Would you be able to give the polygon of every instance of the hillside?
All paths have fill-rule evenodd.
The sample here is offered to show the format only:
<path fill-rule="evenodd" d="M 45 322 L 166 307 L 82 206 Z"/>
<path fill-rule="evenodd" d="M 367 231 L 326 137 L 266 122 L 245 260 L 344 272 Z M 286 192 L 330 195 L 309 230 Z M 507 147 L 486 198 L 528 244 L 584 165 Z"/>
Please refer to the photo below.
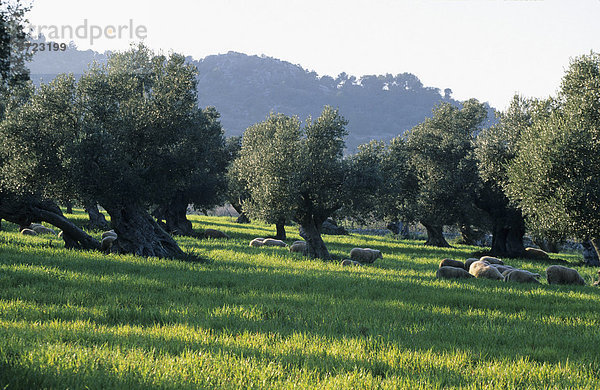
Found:
<path fill-rule="evenodd" d="M 221 114 L 221 120 L 227 136 L 241 135 L 247 127 L 263 119 L 272 111 L 298 116 L 303 120 L 310 115 L 314 117 L 319 115 L 324 105 L 331 105 L 339 108 L 342 115 L 349 120 L 347 144 L 349 150 L 372 139 L 388 140 L 419 123 L 429 116 L 435 105 L 443 101 L 460 104 L 451 97 L 451 90 L 445 89 L 443 95 L 438 88 L 425 87 L 415 75 L 409 73 L 365 76 L 358 78 L 342 73 L 335 78 L 328 76 L 320 76 L 297 65 L 265 56 L 251 56 L 234 52 L 220 55 L 213 55 L 197 61 L 188 56 L 189 61 L 198 67 L 199 75 L 198 91 L 201 106 L 215 106 Z M 35 82 L 48 81 L 60 72 L 71 72 L 77 75 L 82 74 L 91 61 L 104 62 L 107 55 L 90 51 L 80 51 L 71 45 L 65 52 L 41 52 L 36 55 L 30 66 L 32 78 Z"/>

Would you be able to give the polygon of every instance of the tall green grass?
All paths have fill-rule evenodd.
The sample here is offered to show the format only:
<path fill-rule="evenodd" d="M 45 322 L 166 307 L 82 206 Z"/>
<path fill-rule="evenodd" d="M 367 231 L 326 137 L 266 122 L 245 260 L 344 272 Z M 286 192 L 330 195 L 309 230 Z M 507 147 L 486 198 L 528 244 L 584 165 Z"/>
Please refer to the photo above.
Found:
<path fill-rule="evenodd" d="M 213 228 L 225 231 L 232 240 L 177 239 L 184 249 L 212 260 L 205 264 L 64 250 L 60 241 L 52 236 L 24 237 L 14 231 L 0 232 L 0 384 L 2 388 L 385 388 L 600 388 L 600 290 L 590 286 L 523 285 L 484 280 L 447 281 L 434 278 L 437 265 L 443 257 L 465 259 L 477 248 L 461 246 L 450 249 L 429 248 L 416 241 L 402 241 L 389 237 L 361 236 L 324 236 L 333 255 L 342 260 L 355 245 L 380 249 L 385 257 L 366 267 L 341 267 L 338 262 L 308 260 L 283 248 L 249 248 L 251 238 L 273 234 L 271 225 L 240 225 L 225 217 L 192 217 L 195 229 Z M 523 260 L 509 260 L 510 264 L 543 274 L 549 264 Z M 597 270 L 575 266 L 590 285 Z M 574 255 L 558 256 L 575 265 L 578 260 Z M 288 228 L 290 240 L 299 239 L 296 229 Z M 83 215 L 71 215 L 84 226 Z"/>

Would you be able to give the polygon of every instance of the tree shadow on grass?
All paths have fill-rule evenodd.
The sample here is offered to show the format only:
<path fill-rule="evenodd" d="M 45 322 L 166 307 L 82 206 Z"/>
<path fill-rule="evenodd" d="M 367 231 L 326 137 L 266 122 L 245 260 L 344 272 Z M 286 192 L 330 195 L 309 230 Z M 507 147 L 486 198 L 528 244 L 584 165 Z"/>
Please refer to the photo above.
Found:
<path fill-rule="evenodd" d="M 343 373 L 355 365 L 375 375 L 406 375 L 400 368 L 391 368 L 388 363 L 361 358 L 354 359 L 340 358 L 327 353 L 330 343 L 378 338 L 386 341 L 378 347 L 384 350 L 393 346 L 406 350 L 451 354 L 458 350 L 477 356 L 500 360 L 526 358 L 543 363 L 557 364 L 569 356 L 570 363 L 598 365 L 596 347 L 600 341 L 597 331 L 597 314 L 600 310 L 600 291 L 589 287 L 551 286 L 546 285 L 522 286 L 484 280 L 437 281 L 431 272 L 422 275 L 413 263 L 409 269 L 418 271 L 417 276 L 405 278 L 393 273 L 380 274 L 375 268 L 352 269 L 318 264 L 311 268 L 301 269 L 292 262 L 249 264 L 239 260 L 219 261 L 209 265 L 191 265 L 174 262 L 123 257 L 90 259 L 72 255 L 66 258 L 63 251 L 39 257 L 18 256 L 18 249 L 9 249 L 2 263 L 13 267 L 0 269 L 1 297 L 4 302 L 23 302 L 23 309 L 4 309 L 0 316 L 5 322 L 26 321 L 35 336 L 34 340 L 59 337 L 44 331 L 44 324 L 50 321 L 85 321 L 110 328 L 118 325 L 143 327 L 182 325 L 213 330 L 216 336 L 248 332 L 285 338 L 301 333 L 317 340 L 328 340 L 320 355 L 298 350 L 290 354 L 272 352 L 267 348 L 224 344 L 218 340 L 209 345 L 173 338 L 166 341 L 144 335 L 135 340 L 110 332 L 110 343 L 125 348 L 138 344 L 164 352 L 178 354 L 183 349 L 226 351 L 237 357 L 252 355 L 258 360 L 284 362 Z M 102 345 L 92 334 L 68 336 L 92 346 Z M 425 375 L 445 374 L 445 368 L 430 367 Z M 22 330 L 16 328 L 11 331 L 19 339 Z M 455 379 L 465 386 L 460 373 Z"/>

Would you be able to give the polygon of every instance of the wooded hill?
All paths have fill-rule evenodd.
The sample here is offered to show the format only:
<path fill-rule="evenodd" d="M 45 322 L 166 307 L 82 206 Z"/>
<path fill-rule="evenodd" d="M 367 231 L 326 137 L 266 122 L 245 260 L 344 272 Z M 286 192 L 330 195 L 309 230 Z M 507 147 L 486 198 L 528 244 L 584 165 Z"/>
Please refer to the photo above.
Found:
<path fill-rule="evenodd" d="M 349 122 L 346 143 L 349 152 L 353 152 L 356 146 L 374 139 L 387 140 L 411 128 L 431 115 L 432 109 L 442 101 L 461 105 L 451 97 L 452 90 L 424 86 L 417 76 L 410 73 L 363 76 L 359 78 L 343 73 L 335 77 L 323 76 L 288 62 L 265 56 L 250 56 L 242 53 L 230 52 L 222 55 L 212 55 L 198 61 L 188 56 L 187 60 L 197 66 L 199 73 L 199 101 L 201 106 L 214 106 L 221 115 L 221 122 L 228 136 L 241 135 L 246 128 L 264 119 L 271 111 L 292 115 L 298 115 L 302 121 L 308 116 L 317 117 L 325 105 L 337 106 L 341 113 Z M 32 79 L 37 83 L 50 81 L 57 73 L 70 72 L 80 76 L 92 61 L 105 62 L 107 55 L 90 50 L 82 51 L 71 45 L 65 52 L 38 52 L 30 64 Z M 489 120 L 494 120 L 493 110 L 489 109 Z"/>

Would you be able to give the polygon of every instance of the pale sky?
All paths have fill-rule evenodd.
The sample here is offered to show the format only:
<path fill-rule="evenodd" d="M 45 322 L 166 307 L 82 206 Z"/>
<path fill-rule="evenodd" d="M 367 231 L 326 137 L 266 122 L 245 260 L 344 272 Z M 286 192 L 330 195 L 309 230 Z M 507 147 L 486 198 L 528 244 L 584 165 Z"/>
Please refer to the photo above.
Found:
<path fill-rule="evenodd" d="M 34 0 L 29 17 L 32 26 L 70 26 L 74 29 L 84 24 L 104 29 L 109 26 L 131 25 L 147 29 L 145 42 L 155 50 L 174 51 L 199 59 L 208 55 L 236 51 L 248 54 L 262 54 L 298 64 L 321 75 L 335 76 L 343 71 L 351 75 L 413 73 L 427 86 L 452 89 L 456 98 L 462 100 L 474 97 L 503 110 L 515 92 L 532 97 L 545 97 L 555 93 L 571 57 L 600 50 L 600 0 L 397 0 L 196 0 L 147 1 L 135 0 L 84 1 L 80 0 Z M 126 49 L 130 43 L 129 28 L 124 28 L 122 37 L 96 39 L 90 46 L 89 39 L 73 39 L 79 48 L 100 51 Z"/>

